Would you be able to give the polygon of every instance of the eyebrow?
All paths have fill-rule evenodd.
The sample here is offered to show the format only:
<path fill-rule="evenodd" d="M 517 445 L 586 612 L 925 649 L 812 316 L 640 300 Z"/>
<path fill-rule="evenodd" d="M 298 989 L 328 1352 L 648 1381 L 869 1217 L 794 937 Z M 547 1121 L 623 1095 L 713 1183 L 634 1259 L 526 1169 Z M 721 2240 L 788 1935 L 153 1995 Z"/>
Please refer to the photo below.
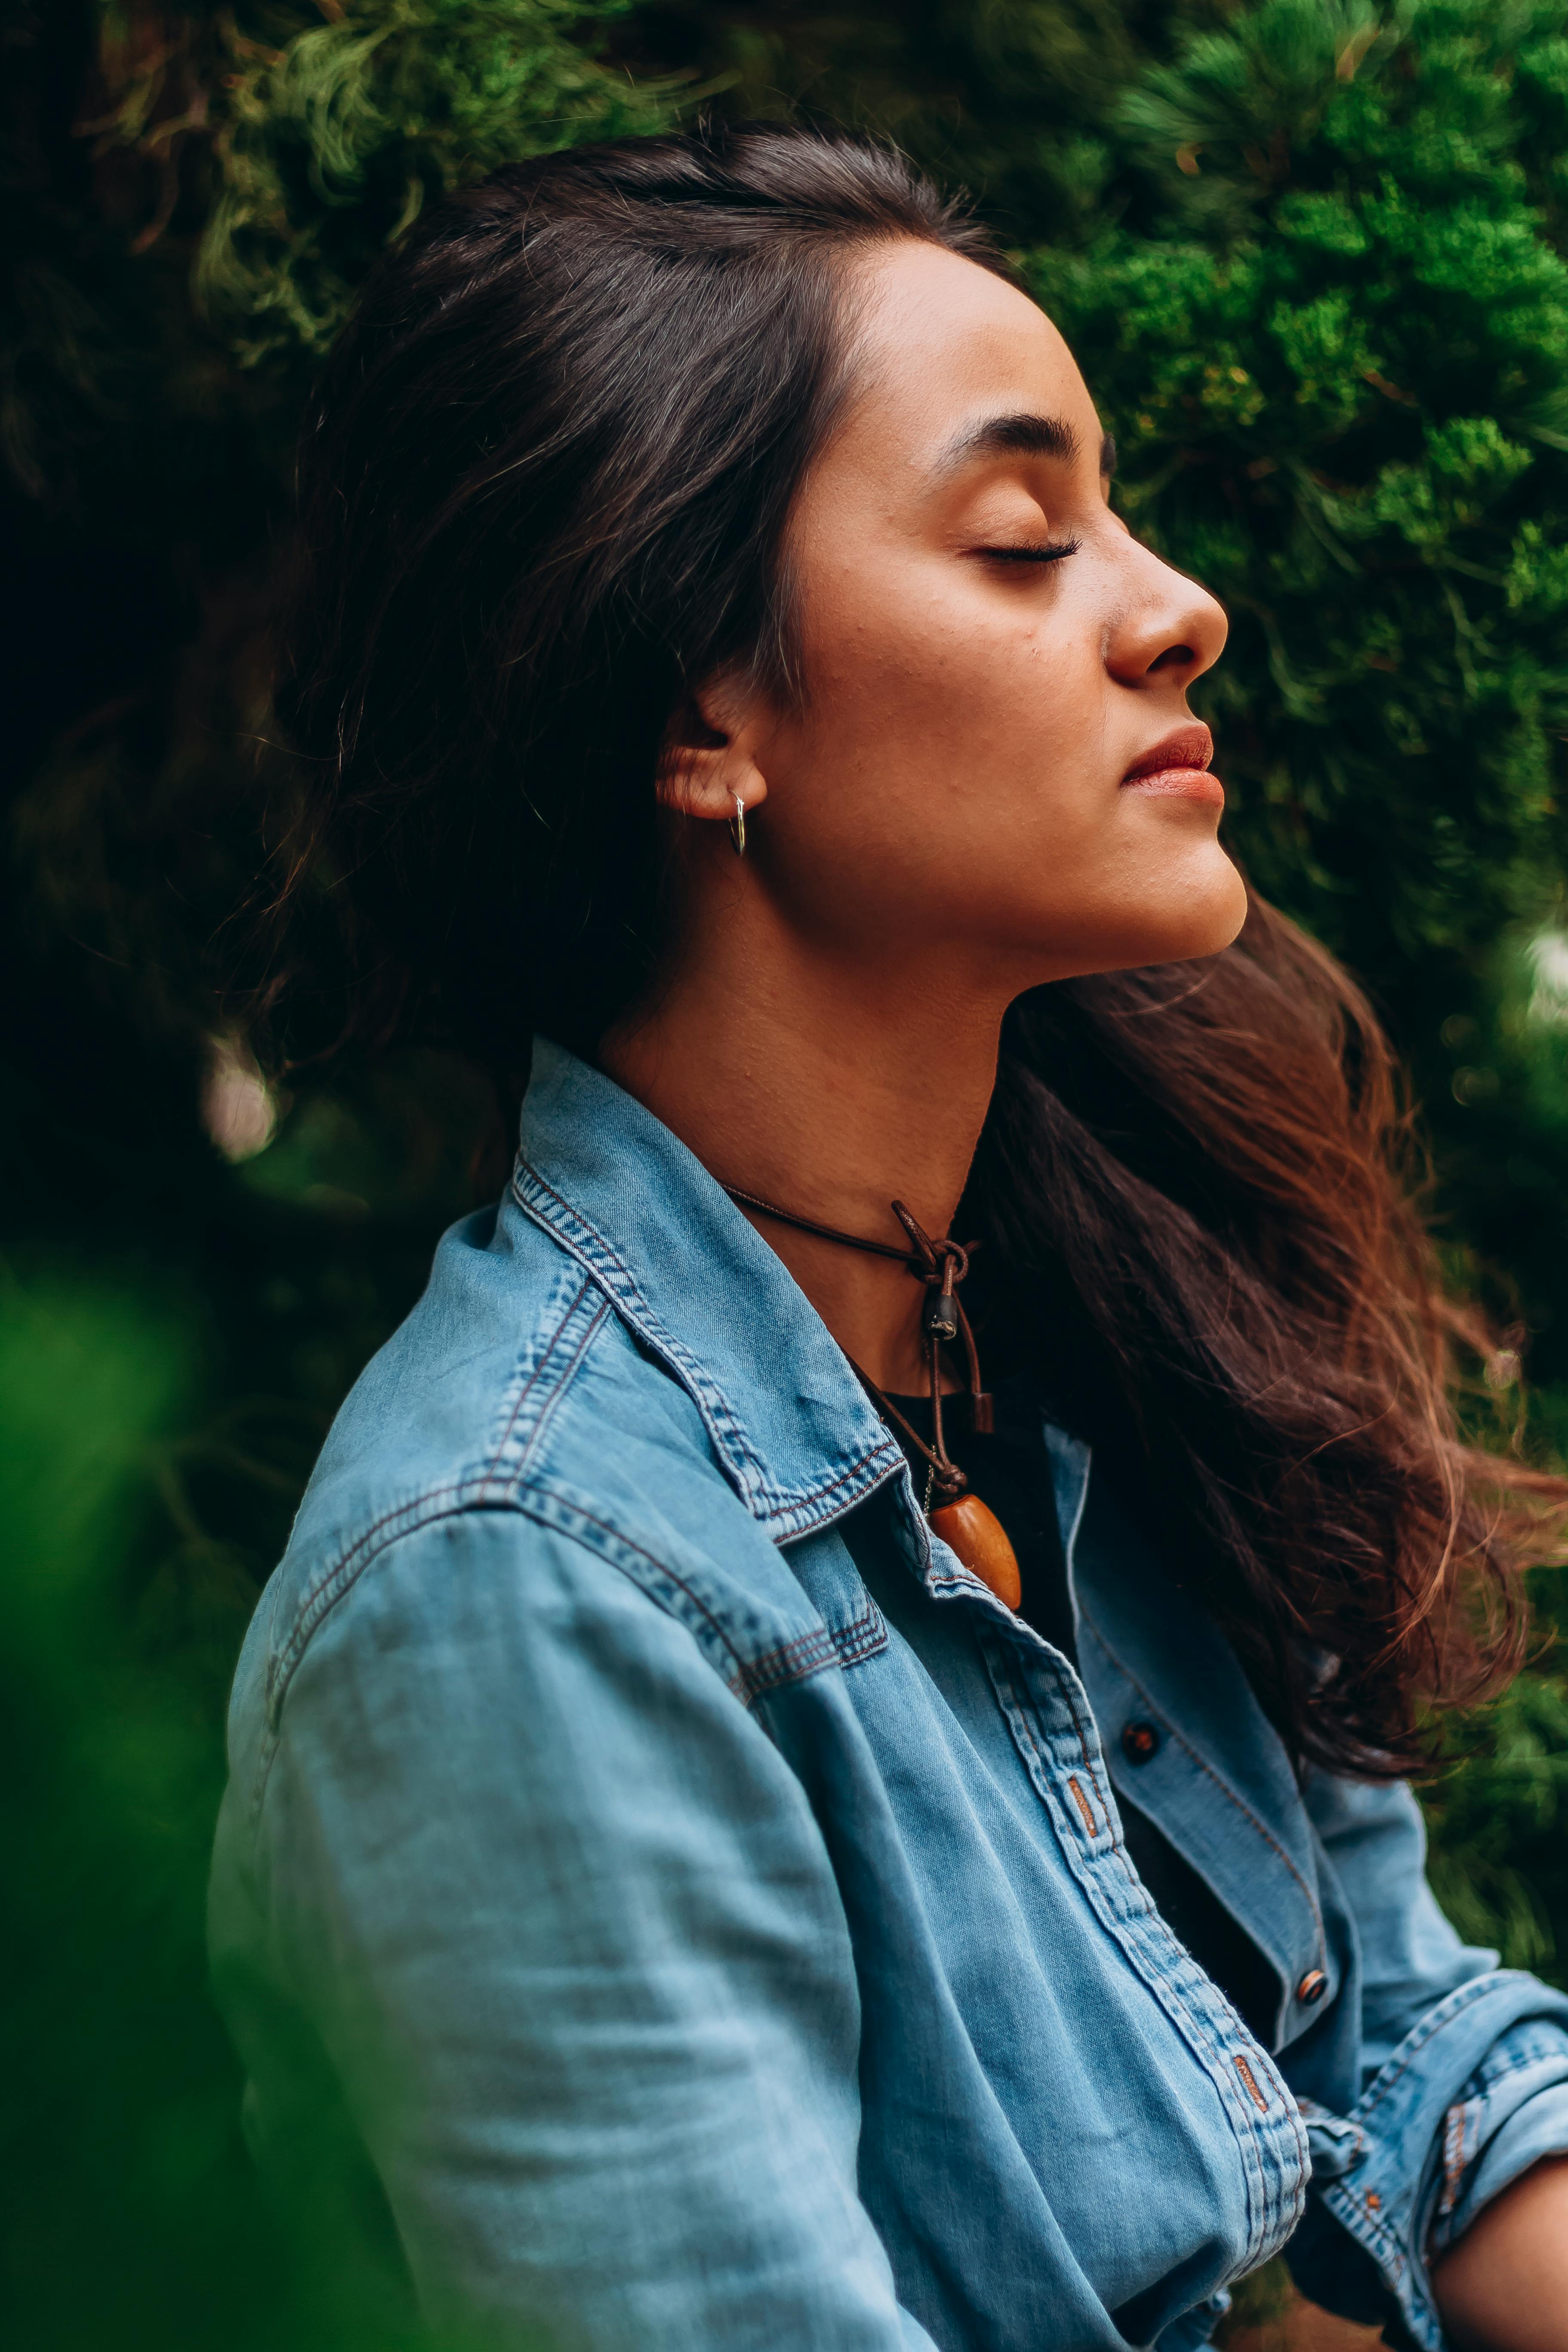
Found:
<path fill-rule="evenodd" d="M 1070 463 L 1079 454 L 1081 444 L 1076 429 L 1064 420 L 1027 412 L 993 417 L 958 436 L 939 458 L 939 469 L 946 472 L 978 457 L 1005 455 L 1037 456 Z M 1107 477 L 1114 473 L 1116 462 L 1115 440 L 1107 433 L 1100 442 L 1100 474 Z"/>

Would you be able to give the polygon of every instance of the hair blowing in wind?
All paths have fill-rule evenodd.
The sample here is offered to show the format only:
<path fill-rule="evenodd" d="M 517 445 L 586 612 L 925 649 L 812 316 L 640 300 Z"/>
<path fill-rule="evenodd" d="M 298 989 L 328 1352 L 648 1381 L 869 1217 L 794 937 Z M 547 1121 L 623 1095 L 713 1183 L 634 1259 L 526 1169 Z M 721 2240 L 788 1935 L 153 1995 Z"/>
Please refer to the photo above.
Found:
<path fill-rule="evenodd" d="M 653 779 L 665 725 L 688 685 L 741 660 L 786 695 L 800 691 L 781 544 L 794 494 L 834 420 L 849 364 L 844 256 L 882 239 L 922 238 L 999 268 L 981 229 L 884 147 L 765 126 L 580 151 L 511 167 L 427 212 L 380 268 L 327 369 L 302 446 L 300 562 L 279 694 L 299 780 L 267 1015 L 281 1058 L 335 1043 L 436 1034 L 478 1056 L 517 1094 L 537 1028 L 586 1055 L 644 986 L 658 955 L 664 875 Z M 1453 1403 L 1457 1349 L 1485 1343 L 1478 1321 L 1447 1297 L 1409 1191 L 1410 1134 L 1390 1050 L 1367 1003 L 1331 958 L 1256 898 L 1237 944 L 1207 962 L 1054 983 L 1015 1005 L 961 1227 L 985 1235 L 974 1282 L 994 1360 L 1076 1369 L 1061 1412 L 1095 1443 L 1144 1451 L 1182 1580 L 1219 1619 L 1297 1759 L 1378 1777 L 1420 1760 L 1431 1704 L 1495 1689 L 1521 1654 L 1521 1569 L 1557 1549 L 1568 1485 L 1461 1441 Z"/>

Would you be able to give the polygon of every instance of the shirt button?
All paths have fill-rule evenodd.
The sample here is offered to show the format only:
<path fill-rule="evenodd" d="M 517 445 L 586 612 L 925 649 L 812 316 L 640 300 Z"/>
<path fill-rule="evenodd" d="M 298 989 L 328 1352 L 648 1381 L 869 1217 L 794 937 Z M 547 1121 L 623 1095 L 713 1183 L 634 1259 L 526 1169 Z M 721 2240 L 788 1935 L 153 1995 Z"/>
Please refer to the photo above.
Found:
<path fill-rule="evenodd" d="M 1137 1719 L 1125 1725 L 1121 1734 L 1121 1746 L 1127 1760 L 1133 1765 L 1142 1765 L 1152 1759 L 1160 1745 L 1160 1735 L 1153 1724 Z"/>
<path fill-rule="evenodd" d="M 1323 1995 L 1327 1989 L 1328 1980 L 1324 1972 L 1319 1969 L 1313 1969 L 1307 1972 L 1300 1981 L 1296 1990 L 1298 2000 L 1307 2005 L 1315 2004 Z"/>

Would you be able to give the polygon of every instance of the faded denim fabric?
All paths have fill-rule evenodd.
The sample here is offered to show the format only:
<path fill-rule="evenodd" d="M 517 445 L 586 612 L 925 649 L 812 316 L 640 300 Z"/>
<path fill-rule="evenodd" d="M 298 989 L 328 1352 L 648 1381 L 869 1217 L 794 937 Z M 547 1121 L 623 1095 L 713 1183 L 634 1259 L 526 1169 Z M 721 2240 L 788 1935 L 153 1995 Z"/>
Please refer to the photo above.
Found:
<path fill-rule="evenodd" d="M 829 1335 L 778 1260 L 679 1141 L 603 1076 L 542 1041 L 509 1196 L 445 1237 L 425 1297 L 344 1404 L 248 1636 L 237 1679 L 211 1903 L 216 1984 L 246 2064 L 251 2144 L 300 2205 L 407 2277 L 428 2320 L 468 2344 L 551 2342 L 604 2352 L 1181 2352 L 1205 2340 L 1230 2282 L 1284 2245 L 1310 2205 L 1292 2250 L 1310 2293 L 1352 2313 L 1396 2314 L 1418 2346 L 1440 2346 L 1422 2251 L 1542 2152 L 1568 2145 L 1568 2000 L 1458 1940 L 1426 1890 L 1420 1820 L 1407 1792 L 1315 1777 L 1302 1793 L 1226 1643 L 1168 1580 L 1074 1438 L 1047 1431 L 1077 1613 L 1081 1676 L 930 1535 L 901 1456 Z M 1161 1825 L 1272 1962 L 1280 1988 L 1272 2053 L 1260 2047 L 1155 1912 L 1121 1840 L 1119 1786 Z"/>

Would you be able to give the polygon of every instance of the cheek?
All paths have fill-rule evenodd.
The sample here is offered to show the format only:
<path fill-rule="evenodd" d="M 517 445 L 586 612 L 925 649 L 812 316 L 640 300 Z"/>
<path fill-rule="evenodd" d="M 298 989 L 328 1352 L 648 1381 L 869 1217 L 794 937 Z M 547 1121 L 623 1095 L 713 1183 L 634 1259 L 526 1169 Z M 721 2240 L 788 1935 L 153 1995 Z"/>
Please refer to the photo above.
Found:
<path fill-rule="evenodd" d="M 916 802 L 1019 821 L 1047 800 L 1071 800 L 1087 793 L 1102 801 L 1106 786 L 1106 683 L 1093 631 L 1020 609 L 976 613 L 935 588 L 926 597 L 880 600 L 861 589 L 822 613 L 822 625 L 803 650 L 811 698 L 799 736 L 799 764 L 807 791 L 836 780 L 878 790 L 895 805 Z"/>
<path fill-rule="evenodd" d="M 927 597 L 881 595 L 860 575 L 837 598 L 818 598 L 816 626 L 801 647 L 810 701 L 774 738 L 768 763 L 769 872 L 796 921 L 877 954 L 911 941 L 959 940 L 1028 967 L 1028 979 L 1209 953 L 1232 937 L 1243 913 L 1238 877 L 1215 842 L 1212 813 L 1155 805 L 1118 790 L 1124 746 L 1110 740 L 1110 697 L 1098 625 L 1061 597 L 1053 611 L 975 610 L 935 588 Z"/>

